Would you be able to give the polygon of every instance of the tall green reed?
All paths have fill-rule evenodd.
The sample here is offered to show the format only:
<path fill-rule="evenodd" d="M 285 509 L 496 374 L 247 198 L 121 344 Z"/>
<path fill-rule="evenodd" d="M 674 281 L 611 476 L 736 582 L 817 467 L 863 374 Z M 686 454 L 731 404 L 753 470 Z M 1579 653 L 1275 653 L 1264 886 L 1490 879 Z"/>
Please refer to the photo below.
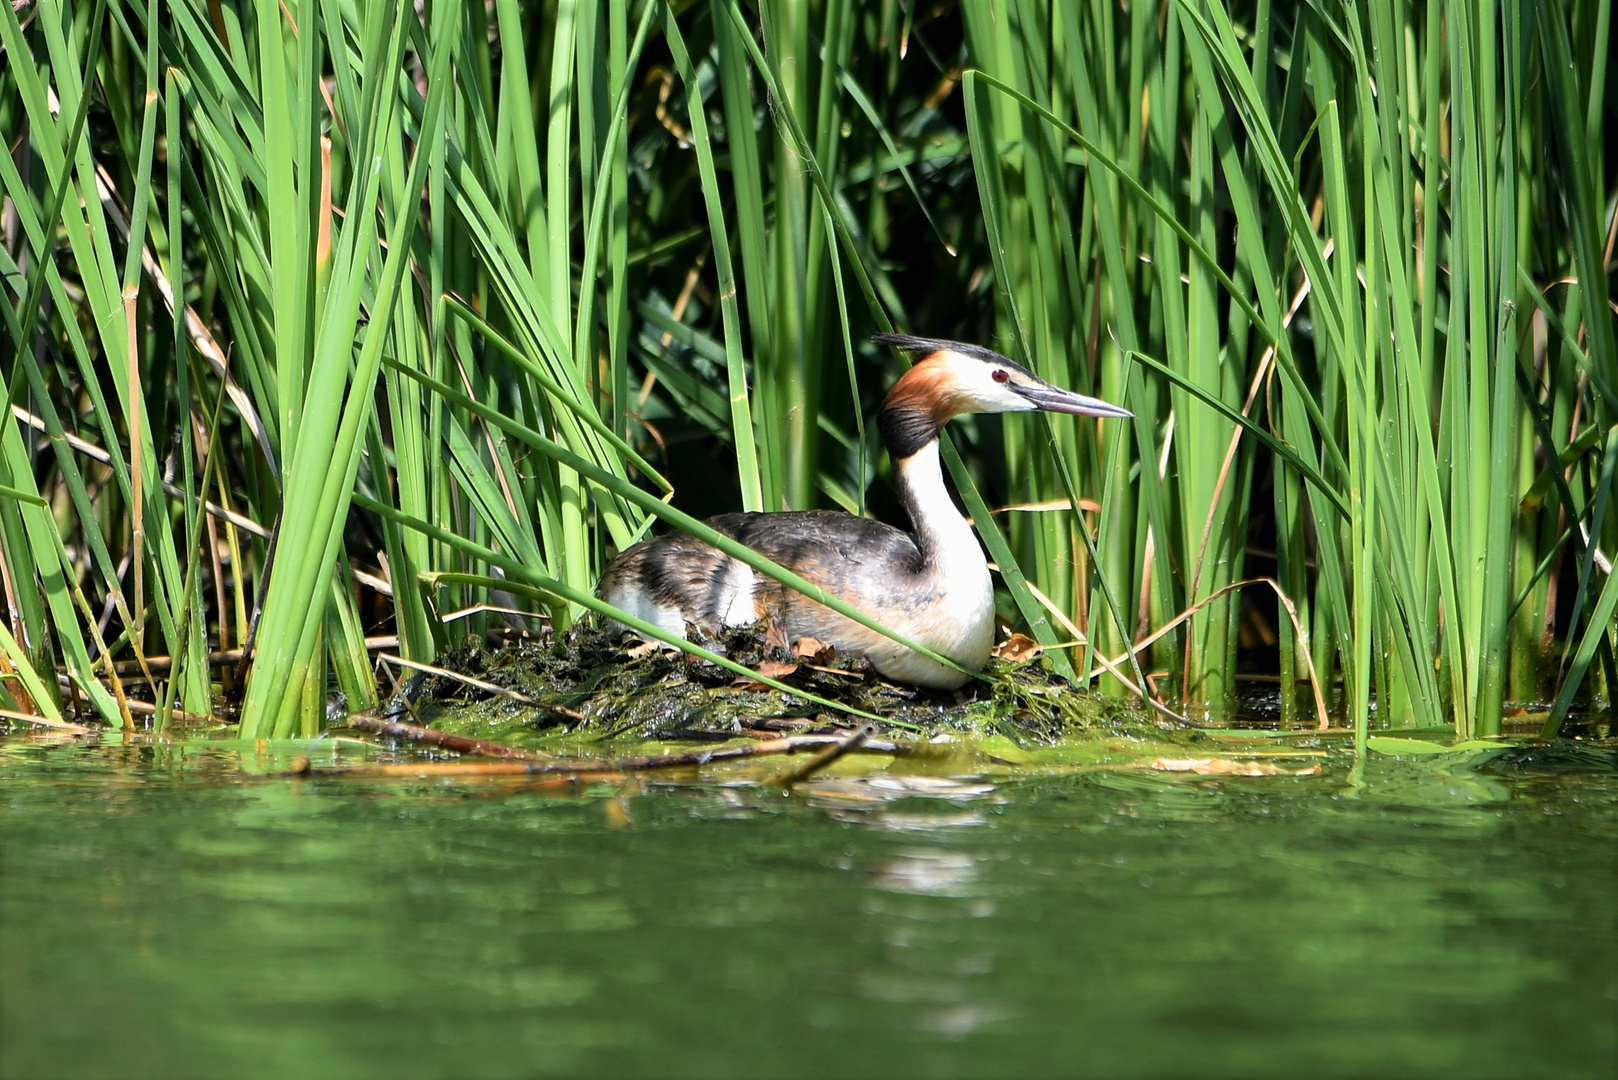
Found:
<path fill-rule="evenodd" d="M 128 721 L 126 691 L 198 712 L 239 703 L 244 735 L 277 737 L 319 728 L 331 690 L 359 708 L 379 698 L 366 636 L 394 635 L 407 658 L 427 660 L 515 594 L 560 631 L 580 616 L 602 562 L 663 519 L 711 537 L 687 510 L 891 507 L 868 421 L 892 362 L 862 340 L 890 327 L 992 343 L 1057 382 L 1128 404 L 1136 420 L 1098 426 L 988 419 L 957 425 L 945 458 L 1007 587 L 1002 615 L 1046 644 L 1059 670 L 1115 694 L 1142 684 L 1178 711 L 1228 716 L 1242 666 L 1268 665 L 1283 724 L 1302 722 L 1316 693 L 1332 694 L 1362 734 L 1374 723 L 1496 733 L 1505 701 L 1550 701 L 1546 730 L 1611 689 L 1617 369 L 1608 278 L 1615 190 L 1605 163 L 1607 3 L 1307 5 L 979 0 L 937 10 L 830 0 L 663 2 L 246 4 L 39 1 L 0 15 L 0 111 L 5 364 L 0 536 L 9 614 L 0 705 Z"/>

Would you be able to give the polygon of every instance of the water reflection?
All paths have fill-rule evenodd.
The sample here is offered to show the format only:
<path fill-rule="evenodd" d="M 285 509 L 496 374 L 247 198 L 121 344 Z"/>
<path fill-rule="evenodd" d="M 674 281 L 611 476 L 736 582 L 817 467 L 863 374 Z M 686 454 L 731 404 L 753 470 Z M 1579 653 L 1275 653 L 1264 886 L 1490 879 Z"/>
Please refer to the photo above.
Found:
<path fill-rule="evenodd" d="M 870 819 L 871 824 L 880 829 L 895 832 L 928 833 L 988 825 L 989 820 L 982 812 L 973 810 L 954 813 L 925 813 L 886 811 L 873 815 Z"/>
<path fill-rule="evenodd" d="M 940 847 L 902 847 L 870 866 L 869 884 L 876 892 L 866 904 L 867 917 L 879 928 L 884 947 L 878 959 L 850 975 L 850 988 L 862 998 L 889 1004 L 900 1010 L 899 1021 L 909 1030 L 957 1040 L 1014 1015 L 1015 1010 L 1002 1001 L 990 979 L 997 967 L 995 936 L 981 921 L 992 918 L 999 909 L 982 879 L 983 856 L 969 851 Z"/>
<path fill-rule="evenodd" d="M 1617 776 L 1601 755 L 1570 754 L 1571 773 L 1534 761 L 1472 769 L 1373 758 L 1359 789 L 1338 768 L 1313 778 L 1159 776 L 1092 770 L 1036 777 L 899 777 L 893 770 L 818 779 L 794 792 L 658 778 L 637 791 L 600 785 L 566 793 L 472 784 L 300 783 L 266 777 L 246 780 L 230 751 L 0 747 L 0 1076 L 189 1075 L 267 1076 L 806 1075 L 1608 1075 L 1618 1054 Z"/>
<path fill-rule="evenodd" d="M 909 849 L 897 857 L 878 863 L 873 869 L 873 884 L 878 888 L 895 892 L 940 896 L 966 896 L 978 877 L 977 860 L 968 854 L 953 851 L 926 849 Z"/>
<path fill-rule="evenodd" d="M 943 800 L 960 804 L 976 801 L 994 793 L 996 785 L 971 778 L 953 778 L 919 775 L 877 773 L 869 775 L 838 777 L 818 780 L 803 786 L 812 804 L 832 808 L 881 805 L 903 799 L 924 799 Z"/>

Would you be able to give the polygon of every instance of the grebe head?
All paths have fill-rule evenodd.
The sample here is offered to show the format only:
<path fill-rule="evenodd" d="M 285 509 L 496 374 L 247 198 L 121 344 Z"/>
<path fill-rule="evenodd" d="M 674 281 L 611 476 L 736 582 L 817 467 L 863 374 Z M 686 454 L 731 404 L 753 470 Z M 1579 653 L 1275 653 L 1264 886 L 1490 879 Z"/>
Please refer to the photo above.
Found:
<path fill-rule="evenodd" d="M 1038 410 L 1101 417 L 1130 418 L 1134 414 L 1119 406 L 1057 387 L 1000 354 L 976 345 L 895 334 L 876 334 L 872 341 L 899 347 L 918 357 L 914 366 L 900 378 L 888 395 L 884 408 L 914 418 L 906 427 L 919 428 L 923 417 L 935 433 L 946 421 L 961 414 L 1020 412 Z"/>

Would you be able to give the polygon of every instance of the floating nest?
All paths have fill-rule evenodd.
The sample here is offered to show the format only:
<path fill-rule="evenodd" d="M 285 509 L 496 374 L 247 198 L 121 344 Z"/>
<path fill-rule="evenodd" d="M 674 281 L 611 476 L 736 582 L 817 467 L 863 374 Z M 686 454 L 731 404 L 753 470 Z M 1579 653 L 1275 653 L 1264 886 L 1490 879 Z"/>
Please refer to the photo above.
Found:
<path fill-rule="evenodd" d="M 518 745 L 561 735 L 677 741 L 724 740 L 755 732 L 811 733 L 847 728 L 862 718 L 778 690 L 699 658 L 619 640 L 591 624 L 580 624 L 565 634 L 493 648 L 474 636 L 438 662 L 447 670 L 498 687 L 499 691 L 483 690 L 459 678 L 428 674 L 412 679 L 386 710 L 390 717 Z M 999 733 L 1025 744 L 1041 744 L 1082 733 L 1160 733 L 1152 718 L 1122 702 L 1076 689 L 1052 672 L 1043 656 L 1023 654 L 1021 659 L 993 658 L 982 681 L 975 680 L 960 692 L 942 693 L 885 681 L 863 660 L 839 656 L 828 650 L 795 653 L 769 641 L 761 630 L 741 627 L 704 644 L 738 662 L 808 694 L 881 718 L 885 729 L 923 738 L 947 732 L 980 737 Z"/>

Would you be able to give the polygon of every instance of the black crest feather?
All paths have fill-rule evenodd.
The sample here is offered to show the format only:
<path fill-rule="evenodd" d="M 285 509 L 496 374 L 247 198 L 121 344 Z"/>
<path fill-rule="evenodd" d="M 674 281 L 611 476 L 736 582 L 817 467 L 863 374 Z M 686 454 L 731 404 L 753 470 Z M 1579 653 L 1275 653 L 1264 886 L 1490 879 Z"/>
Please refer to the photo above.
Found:
<path fill-rule="evenodd" d="M 877 333 L 870 338 L 876 344 L 896 347 L 915 356 L 924 356 L 946 351 L 953 352 L 990 364 L 1002 365 L 1019 372 L 1031 374 L 1026 368 L 1005 356 L 979 345 L 943 339 L 935 339 L 895 333 Z"/>

